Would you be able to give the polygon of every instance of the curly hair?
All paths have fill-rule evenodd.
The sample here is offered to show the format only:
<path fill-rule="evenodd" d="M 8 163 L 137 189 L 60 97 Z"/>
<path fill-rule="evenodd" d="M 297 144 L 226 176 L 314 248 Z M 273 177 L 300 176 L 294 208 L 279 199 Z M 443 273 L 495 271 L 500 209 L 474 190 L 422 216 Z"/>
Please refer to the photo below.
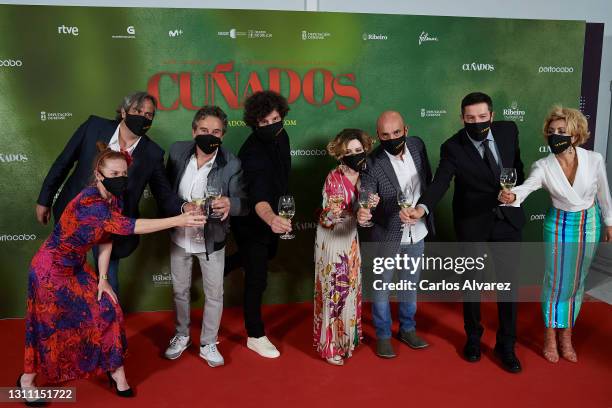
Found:
<path fill-rule="evenodd" d="M 343 130 L 334 137 L 334 139 L 327 144 L 327 150 L 330 156 L 331 156 L 338 160 L 346 154 L 347 147 L 351 140 L 358 140 L 362 145 L 365 152 L 368 153 L 372 150 L 373 141 L 371 137 L 361 129 L 350 129 L 348 128 Z"/>
<path fill-rule="evenodd" d="M 590 137 L 587 120 L 583 113 L 576 109 L 564 107 L 560 105 L 555 105 L 545 118 L 542 130 L 544 137 L 548 138 L 549 134 L 548 130 L 550 123 L 556 120 L 565 120 L 567 132 L 569 135 L 577 137 L 576 142 L 572 144 L 575 146 L 579 146 L 585 143 Z"/>
<path fill-rule="evenodd" d="M 246 99 L 244 106 L 244 114 L 243 118 L 248 127 L 254 130 L 258 127 L 258 122 L 275 110 L 278 112 L 282 120 L 286 116 L 290 109 L 286 98 L 278 93 L 270 90 L 266 90 L 264 91 L 256 92 Z"/>

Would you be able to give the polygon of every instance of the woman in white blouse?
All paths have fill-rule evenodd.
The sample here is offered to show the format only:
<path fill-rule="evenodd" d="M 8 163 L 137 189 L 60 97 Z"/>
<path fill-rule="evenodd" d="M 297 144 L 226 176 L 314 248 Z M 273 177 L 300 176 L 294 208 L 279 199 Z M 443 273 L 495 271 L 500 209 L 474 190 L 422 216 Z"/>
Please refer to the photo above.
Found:
<path fill-rule="evenodd" d="M 612 201 L 603 157 L 598 153 L 580 147 L 589 137 L 587 120 L 581 112 L 575 109 L 555 106 L 544 121 L 543 132 L 551 149 L 551 154 L 535 162 L 528 178 L 522 185 L 500 192 L 500 201 L 518 207 L 531 192 L 544 187 L 550 194 L 553 203 L 544 220 L 544 241 L 546 245 L 546 263 L 542 294 L 542 310 L 546 328 L 543 355 L 549 362 L 559 361 L 556 332 L 558 330 L 561 355 L 569 361 L 576 362 L 577 356 L 571 341 L 571 331 L 575 323 L 582 302 L 585 279 L 602 232 L 602 219 L 605 226 L 603 241 L 612 241 Z"/>

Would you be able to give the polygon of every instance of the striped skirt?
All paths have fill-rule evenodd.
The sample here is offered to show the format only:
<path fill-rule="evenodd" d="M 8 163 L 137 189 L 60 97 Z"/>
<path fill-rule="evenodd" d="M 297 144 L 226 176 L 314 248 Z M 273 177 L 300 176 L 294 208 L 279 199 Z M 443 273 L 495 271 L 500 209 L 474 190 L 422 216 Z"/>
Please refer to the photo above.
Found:
<path fill-rule="evenodd" d="M 573 327 L 581 306 L 584 290 L 584 283 L 599 241 L 601 230 L 600 211 L 599 206 L 595 205 L 588 209 L 576 212 L 569 212 L 550 207 L 544 221 L 544 238 L 546 255 L 545 264 L 545 271 L 541 301 L 544 320 L 546 328 L 569 328 Z"/>

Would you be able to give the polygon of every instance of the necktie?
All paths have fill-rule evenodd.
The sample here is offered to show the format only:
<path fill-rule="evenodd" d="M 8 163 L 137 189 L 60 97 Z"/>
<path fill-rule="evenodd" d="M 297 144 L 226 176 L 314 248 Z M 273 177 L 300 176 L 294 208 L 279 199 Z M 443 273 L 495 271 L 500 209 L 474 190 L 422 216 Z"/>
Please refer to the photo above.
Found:
<path fill-rule="evenodd" d="M 483 159 L 489 168 L 492 172 L 496 179 L 499 179 L 501 172 L 499 166 L 494 157 L 489 146 L 489 140 L 485 139 L 482 143 L 483 149 L 484 147 L 484 152 Z"/>
<path fill-rule="evenodd" d="M 120 151 L 124 156 L 126 160 L 128 167 L 130 166 L 133 160 L 131 155 L 128 151 L 121 148 L 120 147 Z"/>

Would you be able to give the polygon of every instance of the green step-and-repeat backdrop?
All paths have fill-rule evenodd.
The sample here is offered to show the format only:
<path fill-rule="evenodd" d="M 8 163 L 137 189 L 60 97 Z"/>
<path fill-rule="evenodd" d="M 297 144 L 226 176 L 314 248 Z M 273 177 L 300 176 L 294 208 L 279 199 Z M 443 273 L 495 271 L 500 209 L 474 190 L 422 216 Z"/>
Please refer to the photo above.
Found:
<path fill-rule="evenodd" d="M 585 22 L 307 12 L 0 5 L 0 290 L 0 317 L 23 316 L 29 261 L 52 229 L 36 222 L 33 207 L 48 169 L 76 128 L 92 114 L 111 118 L 122 97 L 136 90 L 147 90 L 159 99 L 159 110 L 149 135 L 166 150 L 173 141 L 191 138 L 191 119 L 198 108 L 206 104 L 218 104 L 228 113 L 231 122 L 223 145 L 236 153 L 250 131 L 242 121 L 242 103 L 252 92 L 263 89 L 276 89 L 288 98 L 291 109 L 285 124 L 291 140 L 293 166 L 291 189 L 297 200 L 296 240 L 281 242 L 277 258 L 271 264 L 265 303 L 281 303 L 308 300 L 312 297 L 314 236 L 322 182 L 334 162 L 325 152 L 326 143 L 344 127 L 361 128 L 375 136 L 375 118 L 386 109 L 400 110 L 410 127 L 410 134 L 424 138 L 433 167 L 437 166 L 440 144 L 460 127 L 460 100 L 471 91 L 482 91 L 492 95 L 497 120 L 514 120 L 519 127 L 522 157 L 528 171 L 532 162 L 548 153 L 540 131 L 544 115 L 555 102 L 577 108 L 580 92 Z M 120 264 L 122 305 L 127 311 L 172 309 L 168 233 L 162 232 L 144 237 L 138 250 Z M 529 220 L 524 232 L 526 240 L 540 241 L 542 220 L 549 200 L 544 191 L 533 194 L 524 206 Z M 450 190 L 436 212 L 441 239 L 453 240 Z M 242 271 L 236 271 L 225 280 L 225 299 L 228 306 L 242 303 Z M 141 202 L 143 216 L 156 216 L 155 202 L 148 192 Z M 194 280 L 193 304 L 202 304 L 201 279 Z"/>

